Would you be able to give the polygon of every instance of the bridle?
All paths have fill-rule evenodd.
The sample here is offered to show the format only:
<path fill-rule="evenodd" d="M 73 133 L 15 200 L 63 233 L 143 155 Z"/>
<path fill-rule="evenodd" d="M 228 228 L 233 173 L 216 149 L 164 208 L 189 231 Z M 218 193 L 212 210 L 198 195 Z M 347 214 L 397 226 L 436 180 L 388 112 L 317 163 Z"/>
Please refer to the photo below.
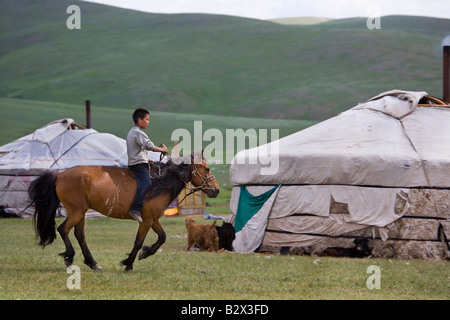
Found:
<path fill-rule="evenodd" d="M 183 201 L 184 201 L 186 197 L 200 190 L 206 189 L 213 190 L 216 188 L 208 187 L 206 183 L 215 177 L 213 175 L 207 176 L 202 176 L 198 170 L 194 162 L 191 165 L 191 180 L 189 181 L 188 182 L 184 181 L 186 186 L 185 188 L 189 190 L 189 191 L 183 198 L 179 203 L 179 204 Z M 191 187 L 189 184 L 190 181 L 192 181 L 195 176 L 199 177 L 202 181 L 202 185 L 195 187 Z"/>
<path fill-rule="evenodd" d="M 209 176 L 208 177 L 202 176 L 195 165 L 196 164 L 191 164 L 192 171 L 191 172 L 191 177 L 192 175 L 191 182 L 194 177 L 194 176 L 198 176 L 202 180 L 202 184 L 199 186 L 193 188 L 197 191 L 201 189 L 208 189 L 212 190 L 215 188 L 209 187 L 205 184 L 210 180 L 215 178 L 214 177 L 212 174 Z"/>
<path fill-rule="evenodd" d="M 211 174 L 208 178 L 207 176 L 202 176 L 198 170 L 194 162 L 191 165 L 191 173 L 190 177 L 191 177 L 190 181 L 183 181 L 185 184 L 185 188 L 189 190 L 189 191 L 178 204 L 179 204 L 183 201 L 190 195 L 200 190 L 205 189 L 209 190 L 213 190 L 216 188 L 208 187 L 206 183 L 215 177 Z M 197 176 L 202 180 L 202 184 L 199 186 L 195 187 L 191 187 L 189 183 L 191 181 L 192 181 L 195 176 Z M 167 154 L 163 154 L 162 152 L 160 156 L 160 160 L 161 162 L 164 156 L 165 156 L 170 159 L 171 157 Z M 162 147 L 162 144 L 159 146 Z M 173 151 L 171 150 L 169 149 L 169 151 Z"/>

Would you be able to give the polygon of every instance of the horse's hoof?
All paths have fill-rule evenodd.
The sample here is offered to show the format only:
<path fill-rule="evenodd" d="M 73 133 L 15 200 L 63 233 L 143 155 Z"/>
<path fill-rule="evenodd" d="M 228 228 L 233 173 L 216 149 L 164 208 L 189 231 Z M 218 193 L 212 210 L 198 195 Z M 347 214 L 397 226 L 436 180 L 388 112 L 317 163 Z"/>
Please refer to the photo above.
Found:
<path fill-rule="evenodd" d="M 153 247 L 145 246 L 144 246 L 139 253 L 139 260 L 145 259 L 151 255 L 155 254 L 155 253 L 152 248 Z"/>
<path fill-rule="evenodd" d="M 90 268 L 93 270 L 102 270 L 102 268 L 98 263 L 96 264 Z"/>
<path fill-rule="evenodd" d="M 125 266 L 125 268 L 126 266 L 125 271 L 129 271 L 133 270 L 133 266 L 131 261 L 131 263 L 128 261 L 129 259 L 130 258 L 126 259 L 122 261 L 121 260 L 121 264 Z"/>
<path fill-rule="evenodd" d="M 138 259 L 139 261 L 146 258 L 148 256 L 147 251 L 148 250 L 144 247 L 139 253 Z"/>
<path fill-rule="evenodd" d="M 70 267 L 73 263 L 69 257 L 65 257 L 64 260 L 64 264 L 65 262 L 66 267 Z"/>
<path fill-rule="evenodd" d="M 131 265 L 127 265 L 125 269 L 125 271 L 132 271 L 133 270 L 133 266 Z"/>

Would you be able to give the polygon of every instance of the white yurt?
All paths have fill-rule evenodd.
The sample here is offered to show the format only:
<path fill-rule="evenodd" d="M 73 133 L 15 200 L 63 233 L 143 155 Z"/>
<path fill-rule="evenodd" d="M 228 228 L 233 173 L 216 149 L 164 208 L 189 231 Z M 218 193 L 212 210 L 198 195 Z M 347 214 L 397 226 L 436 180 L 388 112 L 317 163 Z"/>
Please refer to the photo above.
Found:
<path fill-rule="evenodd" d="M 59 172 L 74 166 L 86 164 L 93 165 L 102 165 L 127 167 L 127 153 L 125 140 L 108 133 L 100 133 L 93 129 L 87 129 L 81 125 L 75 123 L 73 119 L 61 119 L 50 123 L 19 139 L 0 147 L 0 204 L 9 212 L 19 214 L 31 203 L 28 194 L 28 188 L 31 182 L 44 172 L 49 171 Z"/>
<path fill-rule="evenodd" d="M 233 244 L 236 252 L 252 252 L 256 250 L 265 250 L 289 252 L 294 250 L 316 255 L 329 246 L 351 247 L 354 239 L 360 237 L 368 239 L 373 256 L 406 258 L 443 259 L 449 257 L 450 212 L 450 107 L 423 92 L 392 90 L 381 94 L 330 119 L 271 143 L 238 153 L 234 159 L 229 172 L 233 188 L 230 206 L 237 237 Z M 270 157 L 276 164 L 259 161 L 258 157 L 265 152 L 270 152 Z"/>

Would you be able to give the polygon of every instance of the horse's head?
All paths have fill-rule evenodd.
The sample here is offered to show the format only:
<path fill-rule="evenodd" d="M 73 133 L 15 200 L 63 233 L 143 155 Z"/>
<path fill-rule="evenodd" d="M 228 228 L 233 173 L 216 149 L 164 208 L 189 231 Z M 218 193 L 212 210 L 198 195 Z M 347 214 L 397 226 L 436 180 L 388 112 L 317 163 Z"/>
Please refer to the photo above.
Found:
<path fill-rule="evenodd" d="M 220 191 L 219 186 L 208 165 L 203 157 L 203 151 L 202 154 L 192 154 L 191 163 L 192 172 L 192 176 L 191 183 L 196 189 L 200 189 L 206 193 L 208 197 L 213 198 L 217 197 Z"/>

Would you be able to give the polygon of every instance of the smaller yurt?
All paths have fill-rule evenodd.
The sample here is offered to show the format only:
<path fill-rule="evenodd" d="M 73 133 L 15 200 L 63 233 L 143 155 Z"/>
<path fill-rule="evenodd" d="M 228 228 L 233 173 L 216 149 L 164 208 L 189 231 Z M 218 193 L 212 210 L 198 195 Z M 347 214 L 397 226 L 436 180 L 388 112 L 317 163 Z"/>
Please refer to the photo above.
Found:
<path fill-rule="evenodd" d="M 0 147 L 0 203 L 8 212 L 19 213 L 31 203 L 28 194 L 28 188 L 31 182 L 44 172 L 49 171 L 59 172 L 74 166 L 86 164 L 95 165 L 118 166 L 122 167 L 127 166 L 127 152 L 124 140 L 108 133 L 100 133 L 93 129 L 88 129 L 68 118 L 52 122 L 19 139 Z"/>

